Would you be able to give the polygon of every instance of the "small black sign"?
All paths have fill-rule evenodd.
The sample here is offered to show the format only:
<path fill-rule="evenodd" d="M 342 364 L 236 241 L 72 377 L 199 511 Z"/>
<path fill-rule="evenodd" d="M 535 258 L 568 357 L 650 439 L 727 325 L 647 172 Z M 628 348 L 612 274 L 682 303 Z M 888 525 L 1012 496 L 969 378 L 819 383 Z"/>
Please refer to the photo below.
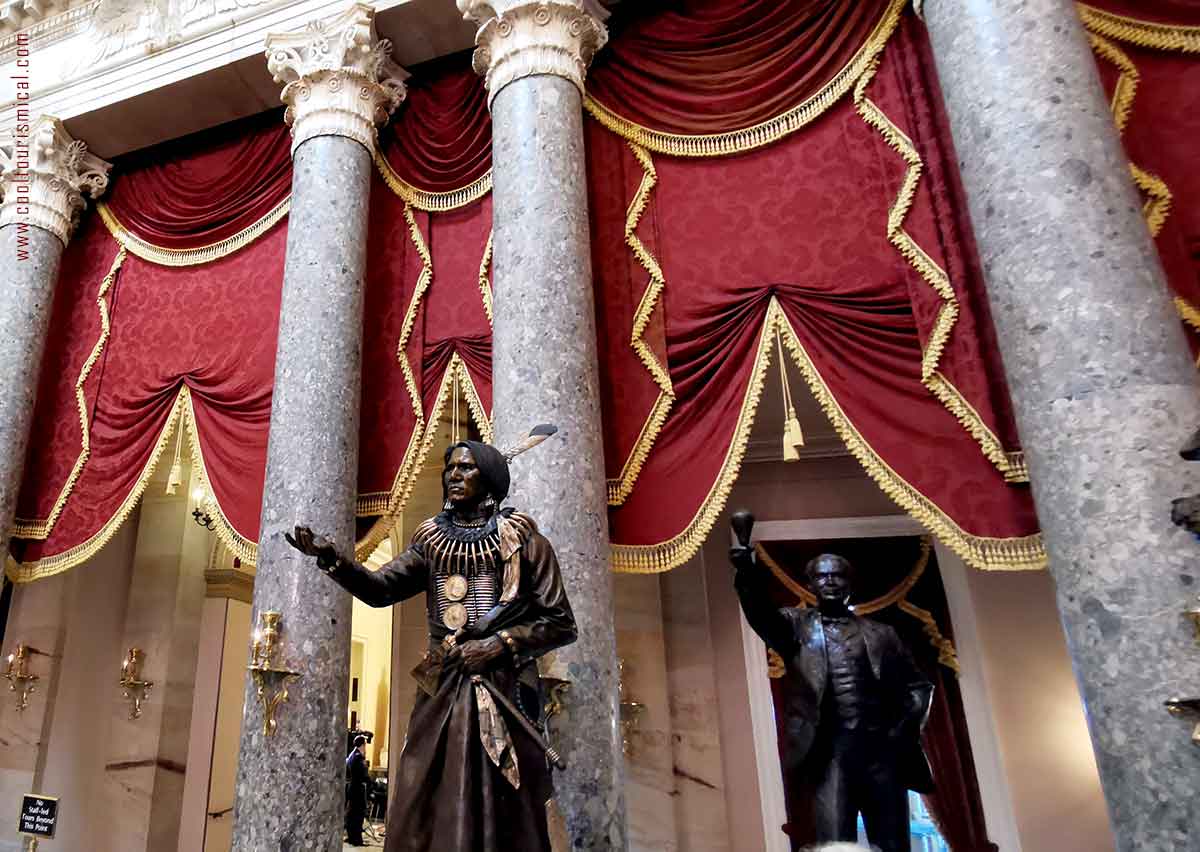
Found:
<path fill-rule="evenodd" d="M 55 833 L 59 799 L 31 794 L 26 794 L 23 798 L 20 816 L 18 832 L 24 834 L 38 837 L 53 838 Z"/>

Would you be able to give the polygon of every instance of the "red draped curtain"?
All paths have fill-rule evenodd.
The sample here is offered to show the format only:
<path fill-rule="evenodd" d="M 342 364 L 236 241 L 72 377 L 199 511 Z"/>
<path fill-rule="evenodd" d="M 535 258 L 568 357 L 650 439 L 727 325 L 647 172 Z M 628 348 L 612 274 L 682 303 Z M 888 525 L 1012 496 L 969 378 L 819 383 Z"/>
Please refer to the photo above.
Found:
<path fill-rule="evenodd" d="M 1192 0 L 1095 0 L 1078 6 L 1104 83 L 1111 97 L 1114 118 L 1129 157 L 1131 174 L 1144 200 L 1143 210 L 1194 351 L 1200 354 L 1200 174 L 1195 167 L 1196 138 L 1200 138 L 1200 4 Z"/>
<path fill-rule="evenodd" d="M 586 134 L 613 566 L 620 570 L 667 570 L 694 555 L 736 480 L 770 360 L 781 346 L 853 453 L 887 493 L 977 567 L 1027 568 L 1044 561 L 1017 441 L 923 31 L 900 0 L 790 0 L 788 4 L 697 0 L 668 8 L 628 9 L 590 75 Z M 246 561 L 255 558 L 290 180 L 289 133 L 274 111 L 121 159 L 110 196 L 67 248 L 35 418 L 38 426 L 19 507 L 17 578 L 27 579 L 66 569 L 96 551 L 133 506 L 178 422 L 193 433 L 196 461 L 221 537 Z M 363 553 L 381 539 L 407 500 L 417 468 L 433 445 L 438 417 L 453 397 L 465 401 L 486 437 L 491 403 L 491 126 L 482 84 L 461 53 L 415 69 L 407 101 L 381 136 L 369 224 L 359 495 Z"/>

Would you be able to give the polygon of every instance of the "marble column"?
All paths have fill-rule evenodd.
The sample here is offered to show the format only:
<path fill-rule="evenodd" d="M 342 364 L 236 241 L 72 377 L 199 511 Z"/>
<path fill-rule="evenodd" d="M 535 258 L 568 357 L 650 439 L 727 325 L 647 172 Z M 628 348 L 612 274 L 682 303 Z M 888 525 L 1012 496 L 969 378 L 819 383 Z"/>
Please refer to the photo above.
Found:
<path fill-rule="evenodd" d="M 479 25 L 474 68 L 486 77 L 493 120 L 494 231 L 494 425 L 498 443 L 504 445 L 538 422 L 553 422 L 561 429 L 556 438 L 514 463 L 512 504 L 531 512 L 557 551 L 580 632 L 579 640 L 556 656 L 572 684 L 564 716 L 555 720 L 568 766 L 555 788 L 574 850 L 626 849 L 623 767 L 618 722 L 618 683 L 604 475 L 583 140 L 582 81 L 588 62 L 607 39 L 602 8 L 585 0 L 457 0 L 460 10 Z"/>
<path fill-rule="evenodd" d="M 5 272 L 0 289 L 0 567 L 7 561 L 8 547 L 25 460 L 43 351 L 48 330 L 61 255 L 85 207 L 84 195 L 97 199 L 107 187 L 110 164 L 88 153 L 84 143 L 72 139 L 58 119 L 42 115 L 28 125 L 25 133 L 14 133 L 9 144 L 0 150 L 0 266 Z"/>
<path fill-rule="evenodd" d="M 1191 725 L 1167 716 L 1164 699 L 1200 696 L 1200 652 L 1181 610 L 1196 593 L 1197 542 L 1170 524 L 1170 499 L 1196 491 L 1196 468 L 1180 460 L 1176 451 L 1200 421 L 1194 373 L 1165 281 L 1075 6 L 1067 0 L 927 0 L 925 14 L 987 280 L 988 292 L 1031 475 L 1070 652 L 1087 708 L 1091 736 L 1119 850 L 1196 849 L 1194 802 L 1200 797 L 1200 758 L 1189 738 Z"/>
<path fill-rule="evenodd" d="M 404 72 L 390 60 L 391 43 L 376 36 L 371 8 L 357 3 L 331 21 L 267 39 L 268 68 L 283 87 L 287 120 L 292 124 L 294 169 L 254 600 L 254 625 L 267 609 L 282 613 L 281 649 L 276 664 L 302 674 L 290 685 L 290 700 L 278 709 L 276 735 L 264 736 L 263 710 L 248 679 L 236 790 L 234 848 L 240 850 L 292 849 L 328 852 L 341 849 L 351 599 L 285 543 L 284 533 L 300 523 L 322 532 L 346 550 L 353 548 L 357 473 L 363 297 L 369 189 L 377 126 L 402 101 Z"/>

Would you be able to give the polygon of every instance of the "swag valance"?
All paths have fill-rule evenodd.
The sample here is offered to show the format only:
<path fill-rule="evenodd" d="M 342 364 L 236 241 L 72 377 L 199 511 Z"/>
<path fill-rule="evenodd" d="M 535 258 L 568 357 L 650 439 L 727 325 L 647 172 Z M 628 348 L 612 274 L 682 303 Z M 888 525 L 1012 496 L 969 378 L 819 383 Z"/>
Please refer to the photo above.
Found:
<path fill-rule="evenodd" d="M 750 151 L 670 157 L 602 119 L 587 122 L 588 173 L 613 562 L 618 571 L 664 571 L 691 558 L 715 522 L 738 475 L 764 381 L 780 344 L 851 451 L 885 492 L 978 568 L 1031 568 L 1045 562 L 1001 370 L 921 26 L 898 2 L 790 1 L 789 16 L 731 0 L 707 0 L 614 27 L 611 58 L 593 69 L 588 107 L 640 121 L 636 97 L 683 57 L 715 71 L 672 83 L 681 93 L 659 127 L 666 132 L 734 133 L 764 118 L 735 96 L 729 70 L 740 64 L 760 75 L 763 89 L 787 88 L 791 105 L 813 103 L 803 122 Z M 218 533 L 244 560 L 254 561 L 262 487 L 290 180 L 287 130 L 270 114 L 161 146 L 119 162 L 104 215 L 88 217 L 64 258 L 19 516 L 14 578 L 31 579 L 64 570 L 94 554 L 131 510 L 179 422 L 188 428 Z M 379 543 L 405 504 L 419 466 L 432 448 L 439 416 L 457 391 L 487 436 L 491 397 L 491 278 L 490 120 L 481 83 L 462 54 L 415 70 L 407 102 L 381 137 L 368 240 L 359 513 L 364 520 L 360 554 Z M 762 36 L 804 46 L 785 63 L 750 46 Z"/>

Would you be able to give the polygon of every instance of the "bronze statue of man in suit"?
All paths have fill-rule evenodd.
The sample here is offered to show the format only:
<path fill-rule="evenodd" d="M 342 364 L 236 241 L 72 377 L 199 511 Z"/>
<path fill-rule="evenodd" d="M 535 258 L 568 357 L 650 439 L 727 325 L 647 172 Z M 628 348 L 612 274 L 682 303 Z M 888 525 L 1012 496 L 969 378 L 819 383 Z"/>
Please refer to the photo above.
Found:
<path fill-rule="evenodd" d="M 771 601 L 764 574 L 757 564 L 747 536 L 731 551 L 736 587 L 748 624 L 785 662 L 786 674 L 783 680 L 786 748 L 784 771 L 789 786 L 813 787 L 816 839 L 820 842 L 857 839 L 857 814 L 862 814 L 869 841 L 883 852 L 909 852 L 910 836 L 907 789 L 928 793 L 932 788 L 930 770 L 920 743 L 920 732 L 928 713 L 933 688 L 891 626 L 855 615 L 849 606 L 854 570 L 846 558 L 826 553 L 811 560 L 805 570 L 819 603 L 817 609 L 777 608 Z"/>

